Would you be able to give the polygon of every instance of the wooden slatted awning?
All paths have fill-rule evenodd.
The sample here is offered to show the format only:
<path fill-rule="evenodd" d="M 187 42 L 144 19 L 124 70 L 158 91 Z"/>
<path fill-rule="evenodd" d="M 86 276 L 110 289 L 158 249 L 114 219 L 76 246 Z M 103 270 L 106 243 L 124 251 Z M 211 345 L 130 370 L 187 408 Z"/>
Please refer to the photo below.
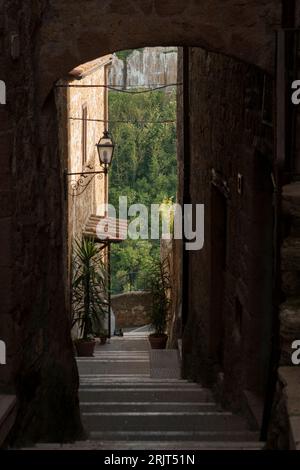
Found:
<path fill-rule="evenodd" d="M 83 232 L 83 236 L 90 238 L 97 242 L 113 242 L 115 243 L 124 241 L 127 237 L 127 232 L 128 224 L 127 220 L 118 218 L 98 216 L 99 215 L 91 215 L 88 220 L 84 228 Z"/>

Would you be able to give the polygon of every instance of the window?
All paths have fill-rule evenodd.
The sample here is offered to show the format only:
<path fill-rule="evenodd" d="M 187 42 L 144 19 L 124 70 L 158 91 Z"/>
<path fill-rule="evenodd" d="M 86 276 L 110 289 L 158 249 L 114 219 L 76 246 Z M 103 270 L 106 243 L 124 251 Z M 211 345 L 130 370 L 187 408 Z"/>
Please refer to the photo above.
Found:
<path fill-rule="evenodd" d="M 87 119 L 88 115 L 87 106 L 85 103 L 82 107 L 82 165 L 83 167 L 86 165 L 87 159 Z"/>

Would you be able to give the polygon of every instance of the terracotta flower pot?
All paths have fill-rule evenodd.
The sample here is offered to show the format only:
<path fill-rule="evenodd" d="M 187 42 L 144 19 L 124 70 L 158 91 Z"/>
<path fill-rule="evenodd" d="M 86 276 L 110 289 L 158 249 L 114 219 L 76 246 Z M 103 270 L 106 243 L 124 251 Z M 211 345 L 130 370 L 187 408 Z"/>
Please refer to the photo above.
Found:
<path fill-rule="evenodd" d="M 82 341 L 77 341 L 75 342 L 77 353 L 79 357 L 92 357 L 94 352 L 95 344 L 95 340 L 85 341 L 80 340 Z"/>
<path fill-rule="evenodd" d="M 159 335 L 154 333 L 149 335 L 149 341 L 152 349 L 165 349 L 168 337 L 168 335 L 167 334 L 163 334 Z"/>

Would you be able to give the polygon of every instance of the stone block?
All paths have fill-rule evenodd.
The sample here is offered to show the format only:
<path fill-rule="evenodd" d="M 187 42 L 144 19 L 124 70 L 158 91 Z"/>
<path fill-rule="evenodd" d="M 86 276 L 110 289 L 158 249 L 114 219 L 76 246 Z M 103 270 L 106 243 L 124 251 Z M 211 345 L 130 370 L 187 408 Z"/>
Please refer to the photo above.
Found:
<path fill-rule="evenodd" d="M 294 351 L 291 346 L 294 340 L 300 339 L 300 298 L 292 298 L 280 306 L 280 330 L 281 352 L 281 365 L 285 365 L 292 366 L 291 358 Z"/>
<path fill-rule="evenodd" d="M 300 271 L 283 271 L 281 276 L 282 282 L 282 289 L 284 293 L 288 296 L 293 296 L 297 295 L 300 291 Z"/>
<path fill-rule="evenodd" d="M 12 128 L 10 118 L 10 114 L 7 109 L 7 105 L 0 105 L 0 133 L 9 131 Z"/>
<path fill-rule="evenodd" d="M 300 367 L 279 367 L 279 378 L 286 390 L 287 406 L 288 412 L 290 416 L 300 416 L 300 405 L 299 401 L 300 391 Z"/>
<path fill-rule="evenodd" d="M 4 443 L 15 421 L 16 415 L 16 406 L 17 404 L 15 395 L 0 395 L 0 447 Z"/>
<path fill-rule="evenodd" d="M 293 183 L 286 185 L 282 188 L 282 208 L 283 212 L 289 215 L 300 217 L 300 182 L 293 182 Z"/>
<path fill-rule="evenodd" d="M 289 421 L 290 421 L 290 450 L 300 450 L 300 416 L 292 416 Z"/>
<path fill-rule="evenodd" d="M 300 238 L 300 217 L 293 216 L 291 219 L 290 236 L 296 238 Z"/>
<path fill-rule="evenodd" d="M 11 231 L 12 229 L 11 218 L 2 218 L 4 219 L 0 219 L 0 267 L 4 267 L 11 266 L 13 263 L 12 255 L 11 250 Z"/>
<path fill-rule="evenodd" d="M 13 206 L 12 201 L 13 194 L 11 191 L 7 190 L 8 191 L 1 191 L 0 194 L 0 218 L 4 217 L 8 217 L 12 215 L 13 210 Z M 0 179 L 0 185 L 1 183 L 1 177 Z"/>
<path fill-rule="evenodd" d="M 12 134 L 11 132 L 3 134 L 0 134 L 0 173 L 5 174 L 10 173 L 11 169 L 11 158 L 13 146 L 12 138 Z"/>
<path fill-rule="evenodd" d="M 283 271 L 300 271 L 300 238 L 289 237 L 284 240 L 281 251 L 281 258 L 282 264 L 281 266 Z"/>
<path fill-rule="evenodd" d="M 177 2 L 173 0 L 167 0 L 163 1 L 159 0 L 155 0 L 154 4 L 155 8 L 156 11 L 158 15 L 163 17 L 165 16 L 169 16 L 178 15 L 184 12 L 184 10 L 188 7 L 189 1 L 189 0 L 184 1 L 186 2 Z"/>
<path fill-rule="evenodd" d="M 153 1 L 151 0 L 141 0 L 139 3 L 139 7 L 142 12 L 146 15 L 150 15 L 152 13 L 153 9 Z"/>
<path fill-rule="evenodd" d="M 10 313 L 10 312 L 12 305 L 12 297 L 13 293 L 12 288 L 12 272 L 10 268 L 8 267 L 0 267 L 0 300 L 1 298 L 0 311 L 1 315 Z"/>

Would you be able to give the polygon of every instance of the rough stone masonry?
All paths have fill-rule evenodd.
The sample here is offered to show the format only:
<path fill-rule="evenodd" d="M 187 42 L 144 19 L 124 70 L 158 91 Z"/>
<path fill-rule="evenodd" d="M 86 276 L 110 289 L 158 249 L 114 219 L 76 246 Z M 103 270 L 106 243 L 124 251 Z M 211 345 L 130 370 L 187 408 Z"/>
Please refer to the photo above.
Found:
<path fill-rule="evenodd" d="M 233 57 L 274 73 L 275 31 L 281 20 L 281 0 L 250 0 L 246 2 L 208 0 L 200 2 L 192 0 L 140 0 L 123 3 L 115 0 L 90 0 L 86 9 L 86 1 L 36 0 L 29 2 L 18 0 L 1 0 L 0 5 L 0 79 L 6 83 L 6 105 L 0 107 L 0 299 L 0 337 L 7 344 L 7 365 L 0 369 L 0 386 L 3 391 L 16 392 L 18 399 L 18 415 L 12 438 L 13 442 L 45 440 L 72 440 L 82 435 L 77 396 L 78 376 L 73 354 L 66 295 L 63 281 L 65 274 L 64 232 L 66 224 L 63 202 L 63 169 L 58 157 L 58 127 L 53 89 L 56 81 L 78 65 L 117 50 L 151 46 L 197 46 Z"/>

